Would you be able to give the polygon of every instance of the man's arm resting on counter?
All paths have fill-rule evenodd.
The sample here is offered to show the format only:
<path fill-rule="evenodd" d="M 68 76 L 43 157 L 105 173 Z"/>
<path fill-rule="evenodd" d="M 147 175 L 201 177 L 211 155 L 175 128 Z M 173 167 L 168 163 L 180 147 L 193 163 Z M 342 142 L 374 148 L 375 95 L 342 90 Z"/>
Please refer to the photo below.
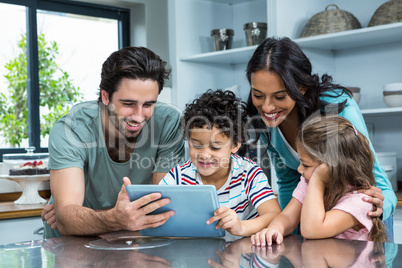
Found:
<path fill-rule="evenodd" d="M 55 207 L 56 218 L 58 229 L 62 235 L 95 235 L 113 231 L 124 230 L 136 231 L 147 228 L 152 228 L 163 224 L 172 214 L 170 211 L 159 215 L 145 215 L 166 204 L 170 201 L 164 198 L 150 204 L 149 203 L 161 197 L 159 193 L 151 194 L 134 201 L 130 203 L 125 187 L 131 181 L 127 178 L 124 179 L 124 183 L 118 197 L 115 207 L 110 209 L 102 210 L 95 210 L 82 206 L 84 199 L 85 190 L 84 179 L 84 174 L 82 169 L 73 167 L 64 169 L 51 171 L 51 189 L 54 201 Z"/>
<path fill-rule="evenodd" d="M 114 219 L 106 215 L 111 212 L 108 210 L 96 212 L 96 211 L 82 206 L 84 199 L 85 190 L 83 169 L 74 167 L 60 170 L 51 170 L 51 177 L 50 181 L 51 189 L 54 200 L 56 219 L 60 233 L 64 235 L 88 235 L 106 232 L 114 229 L 111 227 L 116 225 L 107 221 L 114 220 Z"/>

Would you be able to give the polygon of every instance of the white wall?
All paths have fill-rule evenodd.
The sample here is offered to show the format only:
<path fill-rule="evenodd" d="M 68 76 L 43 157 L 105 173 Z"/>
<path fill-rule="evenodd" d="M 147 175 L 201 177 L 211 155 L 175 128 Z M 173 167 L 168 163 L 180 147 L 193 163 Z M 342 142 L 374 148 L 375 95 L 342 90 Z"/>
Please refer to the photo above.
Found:
<path fill-rule="evenodd" d="M 157 54 L 170 65 L 168 34 L 168 15 L 167 0 L 79 0 L 83 2 L 121 7 L 130 9 L 131 27 L 131 46 L 143 46 L 149 48 Z M 171 81 L 167 82 L 166 86 L 171 86 Z"/>

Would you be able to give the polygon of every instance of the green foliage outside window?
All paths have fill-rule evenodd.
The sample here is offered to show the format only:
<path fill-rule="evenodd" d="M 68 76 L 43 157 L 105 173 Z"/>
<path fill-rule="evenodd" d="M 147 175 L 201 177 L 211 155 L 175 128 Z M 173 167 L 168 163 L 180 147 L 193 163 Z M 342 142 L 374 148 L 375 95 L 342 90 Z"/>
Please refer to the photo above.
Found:
<path fill-rule="evenodd" d="M 82 95 L 79 91 L 79 87 L 74 87 L 68 73 L 63 71 L 56 62 L 56 58 L 59 54 L 57 42 L 47 42 L 45 38 L 44 34 L 38 34 L 39 77 L 40 97 L 40 106 L 42 112 L 40 122 L 41 126 L 41 136 L 44 137 L 49 134 L 54 123 L 60 118 L 65 115 L 73 103 L 82 100 Z M 27 78 L 27 73 L 26 34 L 22 34 L 18 44 L 18 48 L 20 52 L 18 56 L 6 63 L 5 67 L 8 71 L 5 77 L 8 82 L 8 89 L 6 93 L 1 93 L 0 98 L 0 133 L 4 137 L 6 142 L 12 146 L 20 146 L 22 140 L 28 138 L 28 112 L 27 91 L 28 87 Z"/>

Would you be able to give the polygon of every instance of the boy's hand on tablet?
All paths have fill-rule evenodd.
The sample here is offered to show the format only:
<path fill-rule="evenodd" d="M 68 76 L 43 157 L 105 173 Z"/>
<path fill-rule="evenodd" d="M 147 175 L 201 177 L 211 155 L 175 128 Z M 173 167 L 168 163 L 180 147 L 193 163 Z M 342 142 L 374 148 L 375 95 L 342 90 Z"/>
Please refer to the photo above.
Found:
<path fill-rule="evenodd" d="M 116 204 L 114 208 L 116 217 L 117 224 L 122 225 L 124 230 L 135 231 L 150 228 L 154 228 L 163 224 L 172 216 L 174 215 L 174 211 L 169 211 L 161 214 L 153 215 L 146 215 L 171 202 L 168 198 L 161 199 L 161 193 L 153 193 L 140 198 L 131 202 L 130 201 L 125 187 L 132 184 L 128 177 L 123 178 L 124 183 L 118 197 Z"/>
<path fill-rule="evenodd" d="M 217 229 L 221 228 L 229 232 L 233 235 L 242 236 L 242 226 L 238 217 L 235 211 L 226 207 L 221 207 L 214 212 L 214 216 L 207 220 L 207 224 L 210 224 L 218 220 L 220 220 L 219 221 L 216 226 L 216 230 Z"/>

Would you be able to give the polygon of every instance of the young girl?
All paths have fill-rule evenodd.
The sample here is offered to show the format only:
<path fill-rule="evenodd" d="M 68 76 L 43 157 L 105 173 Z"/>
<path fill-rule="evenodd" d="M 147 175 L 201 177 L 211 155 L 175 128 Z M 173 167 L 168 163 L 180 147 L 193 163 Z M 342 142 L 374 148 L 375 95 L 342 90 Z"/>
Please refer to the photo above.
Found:
<path fill-rule="evenodd" d="M 207 184 L 216 186 L 219 201 L 221 207 L 215 211 L 214 216 L 207 220 L 207 225 L 218 221 L 216 228 L 221 228 L 236 236 L 249 236 L 267 226 L 272 219 L 280 213 L 280 207 L 264 173 L 261 168 L 249 159 L 241 157 L 235 154 L 247 137 L 245 125 L 247 121 L 245 109 L 245 104 L 230 91 L 210 90 L 191 103 L 187 105 L 182 118 L 182 126 L 188 142 L 191 160 L 175 167 L 161 180 L 160 184 L 198 185 Z"/>
<path fill-rule="evenodd" d="M 324 117 L 318 116 L 312 116 L 303 123 L 298 133 L 296 140 L 297 149 L 300 157 L 300 164 L 297 171 L 302 175 L 300 181 L 293 193 L 293 197 L 282 213 L 275 218 L 267 228 L 251 237 L 252 243 L 259 246 L 272 245 L 272 240 L 279 244 L 283 241 L 283 236 L 290 234 L 300 222 L 301 233 L 304 238 L 311 239 L 327 238 L 332 237 L 358 240 L 387 241 L 385 227 L 379 218 L 370 218 L 367 213 L 373 210 L 373 205 L 363 201 L 364 194 L 356 191 L 367 189 L 375 184 L 373 169 L 374 158 L 367 140 L 348 120 L 339 116 L 329 115 Z"/>

